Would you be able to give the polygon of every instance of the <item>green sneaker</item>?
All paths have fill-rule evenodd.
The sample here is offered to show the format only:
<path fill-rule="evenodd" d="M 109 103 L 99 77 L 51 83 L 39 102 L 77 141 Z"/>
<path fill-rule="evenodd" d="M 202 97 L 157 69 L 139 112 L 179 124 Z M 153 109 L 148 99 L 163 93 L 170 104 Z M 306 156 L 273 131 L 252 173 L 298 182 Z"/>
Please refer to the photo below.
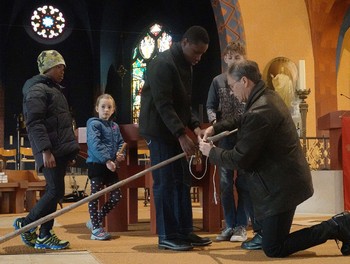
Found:
<path fill-rule="evenodd" d="M 34 247 L 38 236 L 37 235 L 36 233 L 37 227 L 35 227 L 26 232 L 24 232 L 20 234 L 21 238 L 25 245 L 29 246 L 30 247 Z M 15 230 L 21 229 L 24 225 L 23 224 L 24 218 L 16 218 L 13 224 Z"/>
<path fill-rule="evenodd" d="M 37 238 L 34 248 L 37 249 L 46 249 L 59 250 L 63 249 L 68 248 L 70 244 L 68 241 L 60 240 L 56 235 L 53 230 L 50 230 L 50 235 L 47 236 L 43 238 Z"/>

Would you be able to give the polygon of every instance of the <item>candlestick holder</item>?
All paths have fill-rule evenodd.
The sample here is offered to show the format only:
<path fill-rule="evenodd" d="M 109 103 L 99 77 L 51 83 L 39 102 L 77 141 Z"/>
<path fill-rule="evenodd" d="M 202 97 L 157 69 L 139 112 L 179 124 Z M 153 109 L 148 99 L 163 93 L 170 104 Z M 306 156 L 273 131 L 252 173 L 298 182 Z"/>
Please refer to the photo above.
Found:
<path fill-rule="evenodd" d="M 307 129 L 306 124 L 307 124 L 306 120 L 308 109 L 308 105 L 306 101 L 305 101 L 310 93 L 311 92 L 310 89 L 306 90 L 307 89 L 296 89 L 296 93 L 298 96 L 300 100 L 299 106 L 299 110 L 301 115 L 301 129 L 300 136 L 302 139 L 302 145 L 305 156 L 305 158 L 307 154 L 306 139 L 306 133 Z"/>

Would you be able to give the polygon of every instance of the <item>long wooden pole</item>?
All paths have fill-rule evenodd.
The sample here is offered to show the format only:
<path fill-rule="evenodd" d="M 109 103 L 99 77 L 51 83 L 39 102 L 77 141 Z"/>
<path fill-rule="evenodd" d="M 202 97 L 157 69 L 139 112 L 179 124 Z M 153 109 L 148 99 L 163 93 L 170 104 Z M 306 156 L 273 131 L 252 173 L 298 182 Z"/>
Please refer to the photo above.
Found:
<path fill-rule="evenodd" d="M 81 200 L 77 202 L 55 212 L 41 218 L 21 228 L 0 238 L 0 244 L 15 237 L 20 234 L 38 226 L 63 214 L 76 208 L 85 203 L 89 202 L 126 184 L 150 172 L 166 165 L 172 162 L 181 158 L 185 157 L 186 155 L 184 152 L 175 156 L 144 170 L 114 184 Z"/>
<path fill-rule="evenodd" d="M 38 226 L 61 215 L 78 207 L 81 205 L 96 199 L 101 196 L 114 190 L 152 171 L 169 164 L 177 160 L 186 156 L 186 153 L 182 153 L 175 156 L 144 170 L 114 184 L 105 188 L 102 190 L 82 199 L 82 200 L 70 205 L 55 212 L 45 216 L 19 229 L 0 238 L 0 244 L 13 238 L 22 233 L 29 231 L 29 230 Z M 218 140 L 231 134 L 237 131 L 236 129 L 229 132 L 227 131 L 221 133 L 216 136 L 212 137 L 208 137 L 208 140 L 213 142 Z"/>
<path fill-rule="evenodd" d="M 221 139 L 234 133 L 238 131 L 238 129 L 233 129 L 235 130 L 228 131 L 224 131 L 218 134 L 207 138 L 207 141 L 210 142 L 215 142 Z"/>

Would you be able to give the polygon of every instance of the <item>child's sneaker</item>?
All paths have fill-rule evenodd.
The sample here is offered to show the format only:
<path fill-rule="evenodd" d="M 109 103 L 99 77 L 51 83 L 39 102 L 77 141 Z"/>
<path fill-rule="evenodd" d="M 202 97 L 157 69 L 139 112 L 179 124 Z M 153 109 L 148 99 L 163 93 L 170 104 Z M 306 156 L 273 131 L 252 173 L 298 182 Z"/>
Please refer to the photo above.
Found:
<path fill-rule="evenodd" d="M 111 235 L 107 232 L 101 227 L 100 228 L 92 230 L 91 239 L 92 240 L 107 240 L 111 239 Z"/>
<path fill-rule="evenodd" d="M 35 248 L 38 249 L 46 249 L 59 250 L 63 249 L 68 248 L 70 244 L 69 243 L 68 241 L 60 240 L 56 235 L 53 230 L 50 230 L 50 235 L 47 236 L 43 238 L 40 238 L 38 237 L 35 244 Z"/>
<path fill-rule="evenodd" d="M 93 226 L 91 220 L 91 219 L 86 222 L 86 226 L 91 232 L 93 230 Z"/>
<path fill-rule="evenodd" d="M 92 223 L 91 219 L 86 222 L 86 226 L 90 231 L 94 230 L 94 227 Z M 102 227 L 102 223 L 101 224 L 100 222 L 99 227 Z"/>
<path fill-rule="evenodd" d="M 37 235 L 36 233 L 37 227 L 35 227 L 26 232 L 24 232 L 20 234 L 21 238 L 25 245 L 29 246 L 30 247 L 34 247 L 37 239 Z M 15 230 L 21 229 L 23 226 L 23 222 L 24 218 L 16 218 L 13 224 Z"/>

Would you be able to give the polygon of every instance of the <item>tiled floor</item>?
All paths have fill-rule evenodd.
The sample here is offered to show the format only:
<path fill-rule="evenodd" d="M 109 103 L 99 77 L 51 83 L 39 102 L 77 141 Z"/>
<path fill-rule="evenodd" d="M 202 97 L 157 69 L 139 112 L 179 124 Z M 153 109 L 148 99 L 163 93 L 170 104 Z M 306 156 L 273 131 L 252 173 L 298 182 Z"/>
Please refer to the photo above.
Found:
<path fill-rule="evenodd" d="M 42 264 L 40 263 L 47 264 L 66 264 L 75 263 L 92 264 L 96 264 L 100 263 L 88 252 L 86 251 L 70 252 L 60 251 L 55 253 L 56 252 L 48 253 L 46 251 L 44 255 L 43 253 L 37 254 L 26 254 L 6 255 L 2 255 L 0 263 L 15 264 Z M 14 220 L 16 216 L 2 216 L 0 223 L 0 228 L 9 227 L 7 226 L 12 226 Z M 55 226 L 61 226 L 59 219 L 55 221 Z"/>
<path fill-rule="evenodd" d="M 72 263 L 95 264 L 100 264 L 90 253 L 86 251 L 76 252 L 67 252 L 61 251 L 56 253 L 34 254 L 12 255 L 7 255 L 1 256 L 1 263 L 14 264 L 54 264 L 68 264 Z"/>
<path fill-rule="evenodd" d="M 112 240 L 108 242 L 104 241 L 98 242 L 90 240 L 90 235 L 84 224 L 88 216 L 87 204 L 81 206 L 66 214 L 55 219 L 56 233 L 71 242 L 71 249 L 57 252 L 50 251 L 38 252 L 24 246 L 19 237 L 15 238 L 0 245 L 0 249 L 4 253 L 0 254 L 0 263 L 27 264 L 91 264 L 101 263 L 108 264 L 134 264 L 175 263 L 192 264 L 196 262 L 212 264 L 252 263 L 259 263 L 271 261 L 260 251 L 247 252 L 241 249 L 238 243 L 221 243 L 215 242 L 216 233 L 199 233 L 199 235 L 208 236 L 214 241 L 212 245 L 205 248 L 183 253 L 157 250 L 157 236 L 149 233 L 149 206 L 144 207 L 143 200 L 139 200 L 139 217 L 140 223 L 131 226 L 127 232 L 114 232 Z M 275 261 L 276 264 L 287 264 L 298 263 L 303 264 L 348 263 L 348 259 L 340 257 L 339 250 L 333 240 L 323 245 L 299 254 L 297 259 L 291 258 Z M 293 230 L 316 224 L 331 216 L 325 215 L 297 215 L 293 223 Z M 5 229 L 7 234 L 13 231 L 12 225 L 15 218 L 26 214 L 9 214 L 0 216 L 0 231 Z M 193 206 L 194 228 L 196 232 L 201 230 L 202 208 L 198 202 Z M 86 177 L 77 177 L 77 183 L 81 190 L 85 185 Z M 67 177 L 67 185 L 66 193 L 71 191 L 69 184 L 71 179 Z M 319 257 L 310 259 L 309 254 Z M 252 230 L 248 235 L 253 236 Z M 0 236 L 6 235 L 3 231 Z"/>

